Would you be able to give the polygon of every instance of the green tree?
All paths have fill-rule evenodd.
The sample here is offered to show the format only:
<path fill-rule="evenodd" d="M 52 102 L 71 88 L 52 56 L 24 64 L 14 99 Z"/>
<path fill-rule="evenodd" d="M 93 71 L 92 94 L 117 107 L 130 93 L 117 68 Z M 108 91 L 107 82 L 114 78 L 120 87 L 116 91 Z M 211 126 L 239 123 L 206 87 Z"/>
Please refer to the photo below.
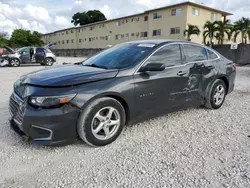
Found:
<path fill-rule="evenodd" d="M 82 12 L 78 12 L 72 16 L 71 24 L 72 22 L 75 26 L 80 25 L 84 25 L 93 23 L 106 20 L 106 18 L 104 14 L 98 10 L 92 10 L 85 12 L 86 11 Z"/>
<path fill-rule="evenodd" d="M 0 32 L 0 46 L 3 46 L 8 45 L 8 36 L 9 36 L 7 32 Z"/>
<path fill-rule="evenodd" d="M 204 26 L 203 29 L 204 29 L 203 36 L 203 40 L 205 45 L 207 43 L 206 39 L 208 38 L 206 37 L 209 37 L 209 41 L 210 45 L 212 45 L 213 39 L 215 36 L 216 29 L 215 24 L 215 22 L 207 21 Z"/>
<path fill-rule="evenodd" d="M 241 34 L 241 39 L 242 43 L 247 43 L 247 38 L 249 37 L 250 33 L 250 19 L 246 18 L 242 17 L 244 18 L 242 18 L 234 23 L 234 32 L 235 30 L 234 38 L 236 39 L 239 34 Z"/>
<path fill-rule="evenodd" d="M 230 41 L 231 35 L 231 28 L 230 30 L 231 26 L 229 24 L 229 20 L 224 20 L 226 21 L 216 21 L 214 22 L 215 26 L 216 35 L 218 36 L 218 42 L 219 44 L 223 44 L 225 38 L 225 34 L 227 35 L 227 39 L 229 39 Z"/>
<path fill-rule="evenodd" d="M 22 29 L 17 29 L 13 31 L 10 39 L 11 45 L 16 47 L 27 46 L 28 44 L 28 35 L 26 30 Z"/>
<path fill-rule="evenodd" d="M 36 31 L 32 32 L 28 30 L 21 29 L 17 29 L 13 31 L 10 40 L 11 46 L 17 47 L 28 46 L 40 46 L 44 45 L 44 43 L 41 38 L 42 38 L 42 34 Z"/>
<path fill-rule="evenodd" d="M 35 31 L 32 33 L 31 33 L 28 31 L 27 30 L 28 34 L 28 42 L 30 46 L 40 46 L 44 45 L 44 43 L 42 39 L 42 34 L 36 31 Z"/>
<path fill-rule="evenodd" d="M 190 24 L 188 24 L 188 28 L 184 31 L 184 36 L 187 37 L 188 42 L 189 41 L 191 41 L 191 37 L 192 35 L 196 35 L 199 36 L 201 31 L 200 30 L 198 27 L 198 26 Z"/>

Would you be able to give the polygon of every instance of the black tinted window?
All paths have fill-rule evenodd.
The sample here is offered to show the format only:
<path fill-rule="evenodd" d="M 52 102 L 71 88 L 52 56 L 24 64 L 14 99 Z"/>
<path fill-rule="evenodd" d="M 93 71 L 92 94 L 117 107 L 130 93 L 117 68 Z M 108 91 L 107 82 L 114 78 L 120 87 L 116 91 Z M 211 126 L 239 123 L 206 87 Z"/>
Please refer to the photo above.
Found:
<path fill-rule="evenodd" d="M 210 50 L 207 50 L 209 58 L 209 59 L 214 60 L 212 59 L 217 59 L 218 58 L 216 54 Z"/>
<path fill-rule="evenodd" d="M 175 44 L 174 45 L 170 45 L 162 48 L 155 53 L 154 55 L 150 57 L 147 63 L 147 64 L 152 62 L 157 63 L 161 63 L 165 64 L 166 68 L 167 67 L 179 65 L 181 64 L 181 56 L 180 49 L 179 45 Z"/>
<path fill-rule="evenodd" d="M 207 53 L 205 48 L 193 45 L 183 45 L 183 49 L 185 54 L 186 60 L 186 62 L 193 62 L 206 60 L 208 59 L 207 57 Z"/>
<path fill-rule="evenodd" d="M 43 48 L 36 48 L 36 53 L 40 53 L 45 51 L 44 50 Z"/>

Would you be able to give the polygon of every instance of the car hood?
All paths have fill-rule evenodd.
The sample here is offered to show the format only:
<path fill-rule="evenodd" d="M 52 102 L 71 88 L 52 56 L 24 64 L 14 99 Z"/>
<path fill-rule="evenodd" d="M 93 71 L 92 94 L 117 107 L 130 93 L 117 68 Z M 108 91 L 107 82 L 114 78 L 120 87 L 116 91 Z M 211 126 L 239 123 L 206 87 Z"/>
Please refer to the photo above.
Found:
<path fill-rule="evenodd" d="M 63 65 L 61 66 L 56 66 L 49 68 L 45 68 L 25 75 L 20 78 L 20 81 L 24 84 L 40 86 L 51 87 L 59 87 L 76 85 L 106 79 L 113 78 L 117 76 L 118 70 L 114 70 L 114 69 L 111 70 L 98 68 L 79 65 Z"/>

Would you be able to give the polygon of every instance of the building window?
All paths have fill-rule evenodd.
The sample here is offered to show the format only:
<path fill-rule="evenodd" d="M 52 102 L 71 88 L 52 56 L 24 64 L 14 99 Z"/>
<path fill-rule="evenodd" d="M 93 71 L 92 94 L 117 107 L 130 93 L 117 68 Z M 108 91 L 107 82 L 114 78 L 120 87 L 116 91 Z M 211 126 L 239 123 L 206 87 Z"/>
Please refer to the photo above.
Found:
<path fill-rule="evenodd" d="M 172 16 L 181 15 L 182 11 L 182 9 L 180 8 L 176 8 L 178 9 L 172 9 L 171 14 Z"/>
<path fill-rule="evenodd" d="M 121 21 L 117 21 L 116 24 L 116 26 L 120 26 L 121 25 Z"/>
<path fill-rule="evenodd" d="M 79 29 L 78 31 L 80 34 L 81 30 L 81 29 Z"/>
<path fill-rule="evenodd" d="M 67 45 L 69 42 L 69 40 L 67 40 Z"/>
<path fill-rule="evenodd" d="M 71 33 L 74 33 L 74 30 L 71 30 Z"/>
<path fill-rule="evenodd" d="M 141 32 L 141 38 L 146 37 L 147 37 L 147 32 Z"/>
<path fill-rule="evenodd" d="M 154 13 L 153 15 L 153 19 L 157 19 L 162 18 L 161 14 L 159 13 Z"/>
<path fill-rule="evenodd" d="M 138 16 L 136 19 L 137 23 L 140 19 Z"/>
<path fill-rule="evenodd" d="M 121 39 L 121 35 L 116 35 L 116 38 L 114 39 L 119 40 Z"/>
<path fill-rule="evenodd" d="M 126 23 L 128 23 L 128 19 L 126 19 Z"/>
<path fill-rule="evenodd" d="M 217 19 L 217 14 L 215 13 L 211 13 L 211 19 L 212 21 L 216 21 Z"/>
<path fill-rule="evenodd" d="M 105 36 L 105 40 L 110 40 L 110 36 Z"/>
<path fill-rule="evenodd" d="M 58 41 L 58 44 L 60 44 L 60 41 Z"/>
<path fill-rule="evenodd" d="M 62 44 L 64 44 L 64 40 L 63 39 Z"/>
<path fill-rule="evenodd" d="M 131 22 L 134 22 L 134 19 L 132 17 Z"/>
<path fill-rule="evenodd" d="M 133 33 L 131 33 L 132 38 L 135 34 Z"/>
<path fill-rule="evenodd" d="M 81 39 L 79 39 L 79 43 L 82 43 L 84 41 Z"/>
<path fill-rule="evenodd" d="M 95 28 L 92 26 L 90 28 L 89 26 L 89 31 L 91 31 Z"/>
<path fill-rule="evenodd" d="M 127 32 L 126 37 L 129 37 L 129 33 L 128 34 Z"/>
<path fill-rule="evenodd" d="M 158 30 L 153 30 L 153 36 L 160 36 L 161 34 L 161 29 L 156 29 Z"/>
<path fill-rule="evenodd" d="M 170 30 L 170 34 L 180 34 L 180 27 L 174 27 L 176 28 L 171 28 Z"/>
<path fill-rule="evenodd" d="M 74 39 L 71 39 L 71 43 L 74 43 Z"/>
<path fill-rule="evenodd" d="M 105 26 L 105 24 L 101 24 L 100 23 L 99 28 L 104 28 Z"/>
<path fill-rule="evenodd" d="M 144 19 L 144 21 L 148 21 L 148 16 L 145 16 Z"/>
<path fill-rule="evenodd" d="M 66 31 L 66 34 L 68 34 L 68 31 Z"/>
<path fill-rule="evenodd" d="M 195 8 L 192 8 L 192 14 L 198 16 L 199 14 L 199 9 Z"/>

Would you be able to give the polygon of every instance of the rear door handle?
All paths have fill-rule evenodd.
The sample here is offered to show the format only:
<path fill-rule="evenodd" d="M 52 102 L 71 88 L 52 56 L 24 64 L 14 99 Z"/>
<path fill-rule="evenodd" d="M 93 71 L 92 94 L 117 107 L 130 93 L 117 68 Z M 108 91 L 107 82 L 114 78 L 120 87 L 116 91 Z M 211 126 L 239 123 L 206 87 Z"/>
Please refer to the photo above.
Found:
<path fill-rule="evenodd" d="M 187 73 L 186 72 L 180 71 L 176 74 L 179 76 L 183 76 Z"/>
<path fill-rule="evenodd" d="M 215 67 L 213 66 L 208 66 L 209 71 L 210 70 L 215 69 Z"/>

